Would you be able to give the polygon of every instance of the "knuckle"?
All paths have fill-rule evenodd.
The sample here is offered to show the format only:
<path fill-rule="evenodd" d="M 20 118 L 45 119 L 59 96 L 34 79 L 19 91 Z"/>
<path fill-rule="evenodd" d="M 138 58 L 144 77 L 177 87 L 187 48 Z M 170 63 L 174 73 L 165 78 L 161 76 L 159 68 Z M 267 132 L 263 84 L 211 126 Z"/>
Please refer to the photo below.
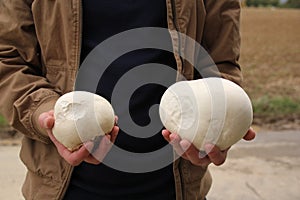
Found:
<path fill-rule="evenodd" d="M 219 159 L 221 160 L 217 160 L 213 162 L 216 166 L 220 166 L 220 165 L 224 164 L 225 160 L 226 159 Z"/>
<path fill-rule="evenodd" d="M 66 160 L 70 165 L 74 166 L 78 166 L 81 162 L 79 160 L 75 159 L 68 159 L 70 160 Z"/>

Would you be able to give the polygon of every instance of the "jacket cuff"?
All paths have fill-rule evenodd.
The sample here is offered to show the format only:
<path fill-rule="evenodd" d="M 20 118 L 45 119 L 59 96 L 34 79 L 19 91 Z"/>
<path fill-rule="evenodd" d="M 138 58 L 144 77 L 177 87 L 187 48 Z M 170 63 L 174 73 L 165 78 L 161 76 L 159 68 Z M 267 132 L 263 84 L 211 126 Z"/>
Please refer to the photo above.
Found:
<path fill-rule="evenodd" d="M 54 106 L 58 98 L 58 96 L 50 96 L 45 100 L 41 102 L 40 103 L 33 113 L 31 119 L 32 130 L 39 138 L 41 140 L 46 143 L 49 143 L 50 141 L 49 137 L 45 129 L 41 127 L 38 120 L 41 113 L 47 112 L 54 109 Z"/>

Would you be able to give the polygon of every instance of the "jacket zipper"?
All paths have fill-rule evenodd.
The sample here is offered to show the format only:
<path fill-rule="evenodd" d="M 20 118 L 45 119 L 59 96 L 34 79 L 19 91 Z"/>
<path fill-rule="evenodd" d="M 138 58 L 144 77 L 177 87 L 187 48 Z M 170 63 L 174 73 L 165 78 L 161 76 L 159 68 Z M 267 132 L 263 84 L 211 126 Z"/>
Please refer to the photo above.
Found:
<path fill-rule="evenodd" d="M 79 6 L 78 11 L 79 27 L 77 30 L 79 29 L 79 33 L 78 31 L 79 36 L 77 40 L 78 40 L 78 45 L 79 43 L 78 50 L 78 55 L 75 64 L 77 68 L 77 70 L 79 69 L 80 61 L 81 48 L 82 38 L 82 14 L 81 16 L 82 10 L 82 1 L 80 0 L 75 0 L 73 1 L 77 1 L 77 2 Z M 67 165 L 69 166 L 66 167 L 68 168 L 66 171 L 66 180 L 63 184 L 62 192 L 61 193 L 58 198 L 59 200 L 63 199 L 63 198 L 66 193 L 66 192 L 71 180 L 71 176 L 74 168 L 75 167 Z M 75 81 L 74 84 L 75 86 Z"/>
<path fill-rule="evenodd" d="M 181 55 L 181 37 L 179 31 L 179 27 L 177 23 L 177 18 L 175 0 L 171 0 L 172 14 L 173 18 L 173 22 L 175 29 L 177 33 L 178 39 L 178 54 L 180 59 L 182 70 L 180 73 L 183 73 L 183 63 L 183 59 Z M 184 182 L 182 180 L 182 173 L 183 173 L 181 168 L 179 165 L 178 168 L 180 176 L 181 188 L 181 200 L 184 200 L 184 192 L 183 194 L 184 188 Z M 180 163 L 178 164 L 180 165 Z"/>
<path fill-rule="evenodd" d="M 176 5 L 174 4 L 176 4 L 175 0 L 171 0 L 172 13 L 173 17 L 173 22 L 175 27 L 176 33 L 177 31 L 178 41 L 178 54 L 181 62 L 182 72 L 179 73 L 183 73 L 183 60 L 181 50 L 181 36 L 179 32 L 179 27 L 177 23 Z"/>
<path fill-rule="evenodd" d="M 79 39 L 79 45 L 78 56 L 76 66 L 77 64 L 77 70 L 78 70 L 80 66 L 81 50 L 83 33 L 81 32 L 83 31 L 82 28 L 82 22 L 83 24 L 82 20 L 83 22 L 82 15 L 83 11 L 82 0 L 79 0 L 79 15 L 78 13 L 79 17 L 79 36 L 78 41 Z"/>

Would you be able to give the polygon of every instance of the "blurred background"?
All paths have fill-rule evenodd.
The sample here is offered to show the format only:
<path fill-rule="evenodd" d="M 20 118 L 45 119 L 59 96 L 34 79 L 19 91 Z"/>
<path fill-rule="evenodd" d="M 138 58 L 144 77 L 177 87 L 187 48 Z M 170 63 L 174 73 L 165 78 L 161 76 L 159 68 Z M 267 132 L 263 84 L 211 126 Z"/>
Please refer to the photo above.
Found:
<path fill-rule="evenodd" d="M 228 155 L 228 159 L 223 165 L 218 167 L 211 165 L 210 170 L 213 177 L 213 184 L 208 196 L 208 200 L 237 199 L 249 200 L 262 199 L 283 200 L 281 199 L 300 200 L 300 88 L 300 0 L 241 0 L 242 7 L 241 24 L 241 31 L 242 41 L 240 62 L 244 76 L 243 86 L 252 100 L 254 112 L 254 128 L 258 133 L 256 139 L 251 142 L 241 141 L 232 147 Z M 18 157 L 20 147 L 21 135 L 14 131 L 0 114 L 0 200 L 13 200 L 22 199 L 20 188 L 25 177 L 25 169 Z"/>

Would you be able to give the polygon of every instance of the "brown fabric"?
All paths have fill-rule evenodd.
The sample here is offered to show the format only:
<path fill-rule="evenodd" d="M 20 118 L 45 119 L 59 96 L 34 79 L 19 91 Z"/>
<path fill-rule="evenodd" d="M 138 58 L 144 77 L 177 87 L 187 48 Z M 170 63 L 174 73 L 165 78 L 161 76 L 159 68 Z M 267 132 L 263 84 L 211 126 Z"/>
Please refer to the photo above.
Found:
<path fill-rule="evenodd" d="M 0 100 L 1 112 L 13 127 L 25 135 L 22 146 L 20 156 L 28 171 L 22 191 L 26 199 L 62 199 L 70 179 L 73 168 L 64 161 L 58 154 L 55 147 L 50 141 L 46 133 L 38 126 L 37 119 L 40 113 L 53 109 L 53 105 L 60 95 L 73 90 L 74 83 L 79 64 L 81 41 L 81 0 L 1 0 L 0 5 L 0 90 L 1 96 Z M 223 77 L 240 84 L 242 79 L 240 68 L 238 64 L 240 39 L 239 32 L 239 19 L 240 9 L 239 0 L 205 0 L 174 0 L 166 0 L 168 12 L 168 25 L 172 38 L 175 55 L 178 66 L 178 74 L 182 74 L 188 79 L 193 79 L 194 70 L 191 64 L 184 60 L 181 60 L 180 55 L 190 55 L 194 48 L 194 44 L 187 43 L 185 38 L 173 31 L 175 30 L 185 34 L 194 39 L 205 47 L 217 65 Z M 194 166 L 188 161 L 179 158 L 174 164 L 174 170 L 177 198 L 179 200 L 204 199 L 210 187 L 211 178 L 206 168 Z"/>

